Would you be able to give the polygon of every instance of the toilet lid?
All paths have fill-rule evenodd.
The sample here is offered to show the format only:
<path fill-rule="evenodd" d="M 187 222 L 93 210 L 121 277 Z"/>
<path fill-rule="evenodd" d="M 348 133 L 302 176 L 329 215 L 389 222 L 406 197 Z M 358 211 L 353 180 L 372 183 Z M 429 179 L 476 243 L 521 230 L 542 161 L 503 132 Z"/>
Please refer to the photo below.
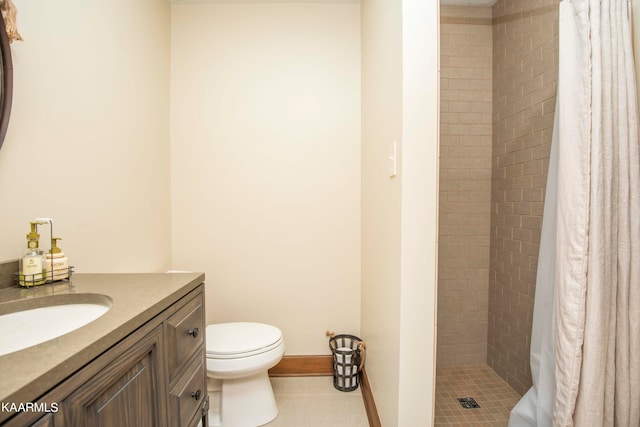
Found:
<path fill-rule="evenodd" d="M 281 340 L 282 335 L 280 330 L 273 326 L 259 323 L 243 322 L 234 322 L 232 323 L 225 323 L 208 325 L 206 329 L 206 348 L 208 356 L 217 356 L 242 355 L 246 353 L 256 353 L 263 349 L 267 350 L 272 347 Z"/>

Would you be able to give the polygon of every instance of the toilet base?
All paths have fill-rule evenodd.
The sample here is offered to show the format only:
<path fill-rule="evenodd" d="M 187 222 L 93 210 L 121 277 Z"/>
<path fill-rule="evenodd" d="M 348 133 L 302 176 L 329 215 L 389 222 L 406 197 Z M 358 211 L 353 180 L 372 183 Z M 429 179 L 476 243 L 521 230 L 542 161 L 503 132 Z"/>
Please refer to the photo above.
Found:
<path fill-rule="evenodd" d="M 222 388 L 219 396 L 211 396 L 210 400 L 214 402 L 218 401 L 219 405 L 211 405 L 209 412 L 209 427 L 236 427 L 261 426 L 268 423 L 277 417 L 278 409 L 267 371 L 245 377 L 222 380 Z M 220 381 L 214 379 L 208 381 Z"/>

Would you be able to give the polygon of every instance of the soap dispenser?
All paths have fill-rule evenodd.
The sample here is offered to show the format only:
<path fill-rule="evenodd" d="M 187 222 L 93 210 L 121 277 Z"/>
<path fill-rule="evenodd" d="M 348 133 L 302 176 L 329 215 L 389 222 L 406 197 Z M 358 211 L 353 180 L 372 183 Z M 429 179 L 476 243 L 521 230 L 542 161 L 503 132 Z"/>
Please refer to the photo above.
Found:
<path fill-rule="evenodd" d="M 66 279 L 69 277 L 69 268 L 68 259 L 57 245 L 57 241 L 62 239 L 57 237 L 51 239 L 51 249 L 46 255 L 46 276 L 48 280 L 56 281 Z"/>
<path fill-rule="evenodd" d="M 19 284 L 27 287 L 44 284 L 46 281 L 45 255 L 43 250 L 39 249 L 39 238 L 40 236 L 37 232 L 37 222 L 31 222 L 31 232 L 26 235 L 27 239 L 27 249 L 20 259 L 19 272 Z"/>

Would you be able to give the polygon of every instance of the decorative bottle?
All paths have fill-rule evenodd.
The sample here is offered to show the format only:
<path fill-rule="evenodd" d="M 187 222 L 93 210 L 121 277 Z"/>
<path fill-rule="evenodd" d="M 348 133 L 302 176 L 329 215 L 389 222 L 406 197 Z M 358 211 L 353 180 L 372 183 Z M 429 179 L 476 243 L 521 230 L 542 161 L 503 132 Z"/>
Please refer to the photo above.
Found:
<path fill-rule="evenodd" d="M 31 232 L 26 235 L 27 239 L 27 249 L 20 259 L 19 272 L 19 285 L 27 287 L 44 284 L 46 281 L 45 255 L 43 250 L 39 249 L 39 235 L 37 232 L 37 222 L 31 222 Z"/>
<path fill-rule="evenodd" d="M 57 241 L 62 239 L 60 238 L 51 238 L 51 249 L 46 255 L 46 278 L 50 281 L 57 281 L 69 278 L 69 268 L 68 259 L 57 245 Z"/>

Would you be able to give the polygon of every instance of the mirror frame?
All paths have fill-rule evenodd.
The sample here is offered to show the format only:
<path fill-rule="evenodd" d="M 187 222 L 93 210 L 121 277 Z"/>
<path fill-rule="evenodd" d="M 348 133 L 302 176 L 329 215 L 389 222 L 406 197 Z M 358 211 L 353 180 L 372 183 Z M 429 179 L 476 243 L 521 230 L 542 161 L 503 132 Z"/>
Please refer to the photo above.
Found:
<path fill-rule="evenodd" d="M 2 80 L 0 84 L 0 148 L 2 147 L 7 131 L 11 112 L 13 89 L 13 68 L 11 50 L 4 19 L 0 13 L 0 54 L 2 70 L 1 73 Z"/>

